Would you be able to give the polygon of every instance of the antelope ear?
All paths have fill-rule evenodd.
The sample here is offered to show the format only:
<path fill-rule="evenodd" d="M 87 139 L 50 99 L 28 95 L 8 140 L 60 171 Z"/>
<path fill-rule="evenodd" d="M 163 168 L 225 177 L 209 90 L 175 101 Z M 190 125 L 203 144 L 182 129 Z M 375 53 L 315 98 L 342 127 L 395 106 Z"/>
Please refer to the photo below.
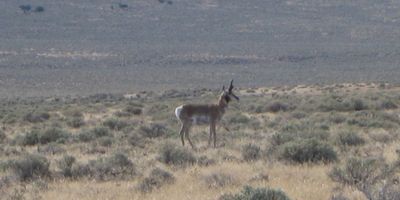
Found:
<path fill-rule="evenodd" d="M 222 91 L 225 91 L 225 86 L 223 84 Z"/>

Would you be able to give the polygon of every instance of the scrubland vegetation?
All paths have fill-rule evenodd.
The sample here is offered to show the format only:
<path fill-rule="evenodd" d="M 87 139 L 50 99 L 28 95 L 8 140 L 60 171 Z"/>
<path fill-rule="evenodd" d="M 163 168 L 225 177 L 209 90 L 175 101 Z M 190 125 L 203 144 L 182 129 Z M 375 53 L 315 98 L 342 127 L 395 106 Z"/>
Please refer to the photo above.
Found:
<path fill-rule="evenodd" d="M 129 96 L 100 94 L 88 97 L 40 99 L 2 99 L 0 107 L 0 196 L 5 199 L 218 199 L 222 200 L 273 199 L 279 200 L 296 199 L 318 200 L 323 199 L 339 200 L 346 199 L 399 199 L 400 193 L 400 109 L 400 87 L 384 84 L 342 84 L 325 86 L 307 86 L 243 89 L 237 92 L 242 101 L 232 103 L 224 117 L 224 122 L 229 127 L 230 133 L 221 127 L 217 129 L 217 148 L 207 148 L 208 127 L 194 127 L 190 134 L 198 149 L 193 151 L 189 146 L 182 147 L 178 133 L 180 126 L 174 115 L 174 108 L 186 102 L 204 103 L 216 100 L 219 91 L 203 90 L 188 92 L 170 91 L 160 94 L 149 92 Z"/>

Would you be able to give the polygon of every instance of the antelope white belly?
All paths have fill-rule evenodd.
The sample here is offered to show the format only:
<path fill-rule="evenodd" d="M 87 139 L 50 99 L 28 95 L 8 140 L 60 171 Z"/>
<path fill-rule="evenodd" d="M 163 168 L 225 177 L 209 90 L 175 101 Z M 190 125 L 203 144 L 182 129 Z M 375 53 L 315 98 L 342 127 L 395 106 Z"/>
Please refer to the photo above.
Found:
<path fill-rule="evenodd" d="M 209 116 L 203 115 L 196 115 L 191 118 L 192 124 L 201 125 L 205 125 L 210 123 L 210 119 Z"/>

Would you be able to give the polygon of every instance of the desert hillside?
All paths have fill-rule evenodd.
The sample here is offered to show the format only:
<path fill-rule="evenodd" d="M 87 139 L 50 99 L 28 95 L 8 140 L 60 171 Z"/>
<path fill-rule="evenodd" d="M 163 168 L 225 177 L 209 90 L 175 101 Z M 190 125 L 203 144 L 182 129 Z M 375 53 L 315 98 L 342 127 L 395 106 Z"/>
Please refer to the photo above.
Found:
<path fill-rule="evenodd" d="M 243 87 L 256 87 L 307 84 L 326 84 L 368 82 L 382 82 L 399 83 L 400 48 L 398 40 L 400 36 L 399 1 L 353 0 L 344 1 L 302 0 L 267 1 L 263 0 L 155 0 L 113 1 L 103 0 L 89 1 L 71 0 L 67 1 L 39 0 L 26 1 L 4 0 L 0 2 L 0 85 L 0 97 L 25 97 L 83 95 L 102 93 L 119 93 L 136 92 L 144 90 L 161 91 L 172 89 L 180 89 L 219 88 L 223 81 L 233 78 Z"/>

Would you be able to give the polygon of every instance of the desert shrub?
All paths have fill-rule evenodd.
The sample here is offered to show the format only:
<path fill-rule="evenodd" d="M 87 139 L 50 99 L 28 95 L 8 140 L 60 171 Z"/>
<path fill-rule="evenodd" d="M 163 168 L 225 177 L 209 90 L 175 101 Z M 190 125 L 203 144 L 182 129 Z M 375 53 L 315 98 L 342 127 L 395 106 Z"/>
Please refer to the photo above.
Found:
<path fill-rule="evenodd" d="M 37 6 L 34 10 L 34 12 L 44 12 L 44 10 L 45 10 L 43 6 Z"/>
<path fill-rule="evenodd" d="M 204 180 L 206 184 L 209 188 L 217 188 L 222 187 L 233 184 L 235 182 L 234 177 L 231 176 L 231 175 L 224 173 L 212 173 L 208 175 L 206 175 L 204 176 Z"/>
<path fill-rule="evenodd" d="M 108 136 L 111 136 L 110 130 L 104 127 L 96 127 L 87 131 L 84 131 L 78 134 L 77 137 L 79 141 L 84 142 L 89 142 L 95 139 Z"/>
<path fill-rule="evenodd" d="M 242 124 L 250 122 L 250 118 L 242 114 L 238 114 L 234 115 L 230 115 L 227 120 L 228 122 L 233 123 L 242 123 Z"/>
<path fill-rule="evenodd" d="M 128 179 L 134 176 L 135 174 L 135 168 L 133 164 L 128 158 L 125 154 L 119 153 L 117 153 L 109 157 L 104 158 L 100 158 L 96 160 L 91 160 L 88 165 L 89 167 L 90 176 L 96 179 L 97 180 L 103 180 L 124 179 Z"/>
<path fill-rule="evenodd" d="M 135 147 L 144 148 L 146 143 L 146 139 L 142 136 L 138 134 L 134 133 L 130 136 L 129 136 L 128 140 L 129 144 L 130 144 Z"/>
<path fill-rule="evenodd" d="M 197 161 L 196 160 L 195 156 L 189 151 L 188 150 L 181 147 L 177 147 L 176 145 L 170 143 L 166 143 L 168 144 L 163 145 L 160 150 L 159 153 L 159 160 L 164 163 L 170 165 L 181 166 L 185 166 L 189 164 L 193 164 Z"/>
<path fill-rule="evenodd" d="M 72 177 L 73 175 L 72 167 L 73 165 L 76 161 L 75 157 L 68 155 L 64 155 L 58 162 L 58 167 L 61 171 L 61 174 L 65 177 Z"/>
<path fill-rule="evenodd" d="M 7 136 L 4 131 L 0 130 L 0 143 L 3 143 L 7 138 Z"/>
<path fill-rule="evenodd" d="M 228 195 L 224 195 L 219 198 L 219 200 L 290 200 L 289 198 L 283 191 L 274 189 L 264 188 L 254 188 L 250 186 L 245 186 L 241 192 L 237 194 L 233 195 L 232 194 Z"/>
<path fill-rule="evenodd" d="M 337 182 L 339 182 L 347 185 L 356 186 L 360 188 L 364 188 L 369 185 L 372 184 L 378 180 L 378 178 L 382 160 L 375 158 L 368 158 L 364 159 L 358 158 L 351 158 L 347 160 L 344 168 L 335 167 L 329 174 L 331 179 Z"/>
<path fill-rule="evenodd" d="M 317 130 L 319 129 L 313 130 L 296 130 L 299 128 L 288 128 L 281 132 L 274 133 L 272 136 L 271 140 L 271 144 L 275 146 L 278 146 L 297 139 L 311 139 L 324 140 L 326 141 L 329 137 L 329 132 L 328 132 L 324 130 Z"/>
<path fill-rule="evenodd" d="M 53 155 L 62 153 L 66 152 L 66 150 L 56 143 L 53 142 L 46 145 L 41 145 L 37 147 L 37 149 L 38 153 L 45 154 L 49 154 Z"/>
<path fill-rule="evenodd" d="M 128 126 L 128 123 L 125 121 L 120 120 L 115 118 L 111 118 L 106 120 L 103 122 L 103 125 L 111 129 L 111 130 L 115 130 L 119 131 Z"/>
<path fill-rule="evenodd" d="M 208 166 L 213 165 L 217 162 L 213 159 L 211 159 L 206 156 L 200 156 L 199 158 L 198 156 L 197 163 L 198 165 L 203 166 Z"/>
<path fill-rule="evenodd" d="M 105 136 L 107 137 L 103 137 L 99 138 L 98 143 L 102 146 L 106 147 L 110 147 L 113 143 L 113 138 L 111 137 Z"/>
<path fill-rule="evenodd" d="M 174 182 L 175 180 L 174 176 L 170 172 L 163 170 L 159 168 L 154 168 L 156 169 L 153 169 L 149 175 L 149 176 L 142 180 L 138 186 L 138 189 L 143 192 L 150 192 L 161 187 L 166 184 L 170 184 Z"/>
<path fill-rule="evenodd" d="M 80 132 L 80 133 L 76 135 L 76 137 L 79 141 L 84 142 L 88 142 L 93 140 L 94 139 L 94 135 L 89 132 L 83 131 L 85 132 Z"/>
<path fill-rule="evenodd" d="M 87 177 L 91 177 L 92 172 L 89 164 L 85 164 L 74 162 L 71 167 L 71 177 L 74 178 Z"/>
<path fill-rule="evenodd" d="M 14 161 L 11 167 L 11 168 L 18 179 L 22 181 L 32 180 L 32 179 L 48 177 L 51 175 L 49 168 L 50 162 L 45 157 L 37 155 L 32 154 L 25 156 L 25 157 L 18 160 Z"/>
<path fill-rule="evenodd" d="M 391 100 L 386 100 L 388 99 L 384 100 L 383 100 L 380 102 L 379 103 L 377 107 L 379 109 L 384 109 L 388 110 L 393 109 L 397 109 L 398 107 L 398 105 Z"/>
<path fill-rule="evenodd" d="M 359 111 L 361 112 L 356 112 L 353 117 L 353 118 L 347 120 L 347 124 L 352 125 L 361 126 L 359 127 L 378 128 L 392 128 L 397 126 L 400 122 L 399 118 L 394 114 L 382 112 L 373 112 Z"/>
<path fill-rule="evenodd" d="M 28 146 L 33 145 L 35 145 L 39 143 L 40 141 L 40 136 L 41 134 L 39 130 L 35 129 L 34 129 L 29 132 L 22 135 L 17 136 L 15 140 L 18 145 Z"/>
<path fill-rule="evenodd" d="M 67 122 L 67 125 L 73 128 L 79 128 L 83 126 L 84 124 L 85 126 L 85 122 L 83 118 L 84 117 L 74 117 L 70 118 Z"/>
<path fill-rule="evenodd" d="M 365 140 L 361 137 L 355 132 L 342 132 L 338 134 L 337 139 L 336 139 L 338 144 L 345 146 L 354 146 L 361 145 L 365 143 Z"/>
<path fill-rule="evenodd" d="M 291 141 L 295 139 L 297 136 L 294 134 L 290 132 L 277 132 L 279 133 L 275 133 L 272 135 L 271 142 L 273 145 L 278 146 Z"/>
<path fill-rule="evenodd" d="M 334 167 L 331 171 L 329 175 L 331 179 L 337 182 L 341 183 L 345 185 L 349 185 L 354 187 L 365 194 L 368 199 L 382 199 L 378 196 L 383 195 L 382 191 L 389 185 L 382 185 L 379 183 L 385 182 L 393 176 L 400 167 L 398 163 L 391 165 L 387 164 L 382 158 L 373 158 L 351 158 L 347 160 L 343 168 L 338 167 Z M 386 194 L 391 196 L 392 192 L 396 195 L 396 191 L 391 190 L 391 191 L 388 190 Z"/>
<path fill-rule="evenodd" d="M 13 165 L 14 161 L 12 160 L 1 160 L 0 163 L 0 172 L 4 172 L 11 168 Z"/>
<path fill-rule="evenodd" d="M 393 141 L 394 137 L 395 136 L 393 136 L 389 133 L 385 132 L 381 132 L 377 131 L 378 132 L 371 132 L 369 135 L 371 139 L 377 142 L 384 143 L 388 143 L 392 141 Z"/>
<path fill-rule="evenodd" d="M 352 111 L 356 111 L 367 110 L 368 108 L 367 102 L 366 104 L 365 101 L 361 99 L 355 98 L 348 100 L 342 100 L 339 98 L 333 97 L 323 100 L 322 103 L 318 106 L 319 110 L 321 110 L 326 112 L 333 111 L 345 112 Z"/>
<path fill-rule="evenodd" d="M 148 126 L 141 126 L 139 130 L 139 133 L 143 136 L 149 138 L 153 138 L 160 137 L 166 135 L 167 131 L 167 129 L 164 125 L 158 124 L 152 124 Z"/>
<path fill-rule="evenodd" d="M 246 144 L 242 149 L 242 158 L 246 161 L 253 161 L 257 160 L 261 157 L 261 153 L 260 147 L 254 144 Z"/>
<path fill-rule="evenodd" d="M 294 118 L 297 119 L 301 119 L 306 117 L 307 115 L 307 113 L 299 111 L 295 112 L 294 112 L 290 115 Z"/>
<path fill-rule="evenodd" d="M 3 117 L 1 121 L 3 122 L 1 123 L 8 124 L 13 124 L 17 122 L 19 118 L 15 113 L 9 113 L 7 114 Z"/>
<path fill-rule="evenodd" d="M 142 108 L 137 105 L 133 104 L 135 105 L 130 104 L 132 105 L 127 105 L 129 106 L 125 107 L 124 111 L 126 112 L 134 115 L 138 115 L 142 114 Z"/>
<path fill-rule="evenodd" d="M 56 127 L 52 127 L 46 130 L 40 135 L 39 140 L 41 144 L 46 144 L 51 142 L 55 142 L 64 143 L 70 136 L 70 134 L 60 128 Z"/>
<path fill-rule="evenodd" d="M 40 111 L 35 111 L 27 114 L 23 117 L 23 120 L 32 123 L 36 123 L 43 122 L 49 119 L 50 119 L 50 114 L 48 112 Z"/>
<path fill-rule="evenodd" d="M 260 173 L 250 178 L 252 179 L 248 180 L 251 182 L 258 181 L 268 181 L 270 177 L 269 176 L 268 174 L 261 172 L 263 173 Z"/>
<path fill-rule="evenodd" d="M 30 10 L 31 12 L 32 6 L 30 5 L 20 5 L 19 8 L 25 13 L 29 12 Z"/>
<path fill-rule="evenodd" d="M 280 157 L 287 160 L 292 161 L 299 163 L 312 162 L 332 162 L 337 160 L 337 154 L 334 150 L 329 144 L 323 143 L 315 139 L 298 139 L 281 145 L 280 150 Z"/>
<path fill-rule="evenodd" d="M 289 105 L 285 104 L 286 103 L 279 102 L 275 101 L 277 102 L 273 102 L 269 104 L 265 107 L 265 111 L 268 112 L 276 113 L 282 111 L 284 112 L 285 111 L 289 110 Z"/>
<path fill-rule="evenodd" d="M 399 184 L 385 184 L 384 186 L 379 189 L 379 192 L 376 199 L 381 200 L 399 200 L 400 198 L 400 189 L 398 185 Z"/>
<path fill-rule="evenodd" d="M 363 100 L 359 99 L 354 99 L 350 102 L 353 104 L 351 104 L 354 110 L 355 111 L 359 111 L 368 109 L 368 106 Z"/>
<path fill-rule="evenodd" d="M 91 131 L 90 129 L 90 133 L 94 135 L 94 137 L 99 138 L 99 137 L 110 136 L 111 134 L 107 128 L 103 127 L 97 127 L 93 128 Z"/>
<path fill-rule="evenodd" d="M 334 113 L 336 114 L 331 114 L 329 117 L 329 121 L 334 123 L 336 124 L 340 124 L 346 121 L 346 116 L 343 116 L 345 115 Z"/>

